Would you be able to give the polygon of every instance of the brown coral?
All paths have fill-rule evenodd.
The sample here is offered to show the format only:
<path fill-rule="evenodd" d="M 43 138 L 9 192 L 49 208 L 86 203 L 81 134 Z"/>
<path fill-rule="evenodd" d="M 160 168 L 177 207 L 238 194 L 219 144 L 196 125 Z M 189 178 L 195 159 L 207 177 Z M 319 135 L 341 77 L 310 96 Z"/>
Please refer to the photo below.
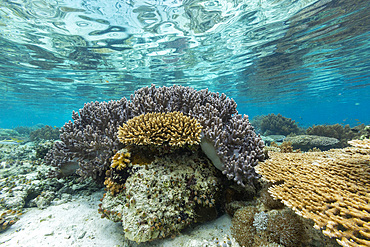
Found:
<path fill-rule="evenodd" d="M 140 115 L 129 120 L 121 127 L 120 125 L 118 132 L 118 138 L 123 144 L 130 145 L 162 145 L 167 143 L 171 146 L 182 147 L 186 145 L 196 145 L 200 143 L 200 136 L 202 128 L 198 121 L 194 118 L 184 115 L 183 113 L 174 111 L 175 112 L 163 113 L 149 113 Z"/>
<path fill-rule="evenodd" d="M 111 168 L 117 168 L 115 169 L 121 170 L 125 169 L 127 165 L 128 164 L 130 163 L 130 159 L 131 155 L 129 152 L 117 152 L 112 158 Z"/>
<path fill-rule="evenodd" d="M 124 185 L 118 183 L 113 181 L 111 178 L 107 177 L 105 181 L 104 180 L 104 185 L 106 185 L 106 190 L 111 192 L 112 195 L 114 195 L 120 192 L 121 192 L 124 187 Z"/>
<path fill-rule="evenodd" d="M 266 231 L 267 230 L 268 234 L 267 234 L 269 241 L 277 243 L 282 245 L 286 247 L 294 247 L 299 246 L 303 239 L 304 233 L 303 225 L 299 217 L 293 212 L 289 209 L 289 210 L 276 211 L 272 213 L 269 217 Z"/>
<path fill-rule="evenodd" d="M 255 214 L 259 211 L 255 207 L 251 206 L 247 206 L 237 210 L 232 219 L 232 225 L 231 229 L 232 235 L 241 246 L 254 246 L 254 235 L 256 235 L 256 230 L 253 224 Z"/>
<path fill-rule="evenodd" d="M 273 197 L 280 200 L 298 214 L 315 222 L 315 228 L 322 229 L 325 235 L 337 238 L 337 242 L 343 246 L 370 246 L 370 148 L 368 148 L 369 140 L 364 140 L 363 146 L 340 149 L 335 149 L 324 152 L 292 153 L 282 153 L 272 152 L 268 155 L 272 158 L 256 166 L 256 171 L 262 175 L 264 180 L 276 183 L 269 190 Z M 359 141 L 354 142 L 359 145 Z"/>

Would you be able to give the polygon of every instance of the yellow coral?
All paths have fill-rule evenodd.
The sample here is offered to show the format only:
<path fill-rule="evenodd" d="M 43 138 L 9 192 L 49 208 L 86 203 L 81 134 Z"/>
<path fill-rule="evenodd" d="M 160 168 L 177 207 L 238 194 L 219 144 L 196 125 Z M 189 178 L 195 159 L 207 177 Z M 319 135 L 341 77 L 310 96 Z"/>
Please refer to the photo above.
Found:
<path fill-rule="evenodd" d="M 172 146 L 182 147 L 186 145 L 196 145 L 200 143 L 200 136 L 202 128 L 198 121 L 194 118 L 187 116 L 180 112 L 161 113 L 149 113 L 140 115 L 129 120 L 121 127 L 120 125 L 118 132 L 118 138 L 123 144 L 130 145 L 162 145 L 167 143 Z"/>
<path fill-rule="evenodd" d="M 124 186 L 124 185 L 116 183 L 117 182 L 112 181 L 112 179 L 110 178 L 106 178 L 104 182 L 104 185 L 106 185 L 106 190 L 111 192 L 111 193 L 113 196 L 118 193 L 121 192 Z"/>
<path fill-rule="evenodd" d="M 129 152 L 118 152 L 112 157 L 112 161 L 111 166 L 113 168 L 117 168 L 118 170 L 122 170 L 130 163 L 130 159 L 131 155 Z"/>
<path fill-rule="evenodd" d="M 256 171 L 262 175 L 262 179 L 276 183 L 268 190 L 275 199 L 280 199 L 287 206 L 291 208 L 298 214 L 315 222 L 315 228 L 322 229 L 325 235 L 337 238 L 337 242 L 343 246 L 370 246 L 370 154 L 369 141 L 363 140 L 362 145 L 360 141 L 348 142 L 357 146 L 341 149 L 334 149 L 324 152 L 290 153 L 283 153 L 273 152 L 269 153 L 270 159 L 256 166 Z"/>

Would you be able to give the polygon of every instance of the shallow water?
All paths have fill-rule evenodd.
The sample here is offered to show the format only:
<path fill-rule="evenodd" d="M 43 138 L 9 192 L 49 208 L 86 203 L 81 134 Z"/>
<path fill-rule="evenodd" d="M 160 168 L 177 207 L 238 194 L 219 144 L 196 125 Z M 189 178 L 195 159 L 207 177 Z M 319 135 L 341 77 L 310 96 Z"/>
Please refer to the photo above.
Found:
<path fill-rule="evenodd" d="M 353 2 L 343 1 L 279 0 L 199 1 L 139 1 L 65 0 L 61 1 L 1 0 L 0 5 L 0 54 L 0 127 L 5 128 L 41 123 L 53 126 L 61 126 L 70 119 L 72 111 L 81 108 L 85 102 L 117 99 L 130 96 L 135 90 L 153 83 L 159 86 L 178 84 L 225 93 L 236 100 L 239 112 L 253 117 L 261 114 L 280 113 L 297 121 L 303 126 L 328 123 L 369 124 L 370 109 L 369 105 L 370 81 L 369 75 L 370 5 L 366 0 Z"/>

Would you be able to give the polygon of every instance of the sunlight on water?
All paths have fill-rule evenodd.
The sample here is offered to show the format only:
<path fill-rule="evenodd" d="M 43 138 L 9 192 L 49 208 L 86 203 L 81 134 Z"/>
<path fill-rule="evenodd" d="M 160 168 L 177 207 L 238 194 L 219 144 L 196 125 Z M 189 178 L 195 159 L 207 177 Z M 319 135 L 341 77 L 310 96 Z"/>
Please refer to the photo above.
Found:
<path fill-rule="evenodd" d="M 358 94 L 358 87 L 369 92 L 369 24 L 369 1 L 357 1 L 355 5 L 345 1 L 273 0 L 234 1 L 230 0 L 210 1 L 109 1 L 97 0 L 29 1 L 0 1 L 0 79 L 2 118 L 0 125 L 14 126 L 21 122 L 15 113 L 18 109 L 41 117 L 23 124 L 34 124 L 40 121 L 52 121 L 61 125 L 70 118 L 71 111 L 79 108 L 87 101 L 117 99 L 130 94 L 137 89 L 151 84 L 162 85 L 181 84 L 223 92 L 236 99 L 242 109 L 251 115 L 265 114 L 271 111 L 284 112 L 288 105 L 307 99 L 315 101 L 326 99 L 333 104 L 351 102 L 355 96 L 359 101 L 367 99 Z M 330 118 L 319 120 L 329 122 L 338 121 Z M 360 111 L 369 113 L 369 109 L 365 108 Z M 47 113 L 50 119 L 44 119 Z"/>

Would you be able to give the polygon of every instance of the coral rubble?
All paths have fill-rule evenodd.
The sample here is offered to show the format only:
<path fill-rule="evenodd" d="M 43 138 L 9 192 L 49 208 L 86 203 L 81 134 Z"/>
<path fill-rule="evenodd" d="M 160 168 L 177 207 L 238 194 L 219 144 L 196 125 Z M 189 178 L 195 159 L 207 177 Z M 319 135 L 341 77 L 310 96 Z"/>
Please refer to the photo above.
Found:
<path fill-rule="evenodd" d="M 291 208 L 298 214 L 315 222 L 315 228 L 320 229 L 327 236 L 336 238 L 338 243 L 343 246 L 370 246 L 370 230 L 369 226 L 370 212 L 370 139 L 349 142 L 356 147 L 342 149 L 334 149 L 323 152 L 287 153 L 269 152 L 270 158 L 256 167 L 257 172 L 261 174 L 263 180 L 275 183 L 269 190 L 273 197 L 280 200 L 287 206 Z"/>

